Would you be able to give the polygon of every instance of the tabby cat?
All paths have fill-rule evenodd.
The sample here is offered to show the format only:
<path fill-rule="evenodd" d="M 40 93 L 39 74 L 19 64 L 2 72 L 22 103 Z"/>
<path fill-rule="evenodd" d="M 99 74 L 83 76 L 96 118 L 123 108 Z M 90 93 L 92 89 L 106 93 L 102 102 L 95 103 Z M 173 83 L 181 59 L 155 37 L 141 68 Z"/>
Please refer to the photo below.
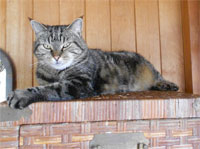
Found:
<path fill-rule="evenodd" d="M 84 98 L 104 94 L 111 94 L 123 92 L 154 90 L 167 91 L 165 90 L 178 91 L 178 86 L 171 82 L 165 80 L 157 70 L 143 57 L 137 53 L 121 51 L 119 52 L 105 52 L 98 49 L 89 49 L 82 37 L 82 18 L 78 18 L 71 25 L 56 25 L 54 26 L 44 25 L 34 20 L 29 20 L 36 35 L 36 40 L 34 45 L 34 53 L 38 61 L 36 75 L 40 86 L 36 87 L 32 87 L 24 90 L 16 90 L 9 95 L 7 99 L 9 106 L 13 108 L 21 109 L 34 102 L 43 101 L 58 101 Z"/>

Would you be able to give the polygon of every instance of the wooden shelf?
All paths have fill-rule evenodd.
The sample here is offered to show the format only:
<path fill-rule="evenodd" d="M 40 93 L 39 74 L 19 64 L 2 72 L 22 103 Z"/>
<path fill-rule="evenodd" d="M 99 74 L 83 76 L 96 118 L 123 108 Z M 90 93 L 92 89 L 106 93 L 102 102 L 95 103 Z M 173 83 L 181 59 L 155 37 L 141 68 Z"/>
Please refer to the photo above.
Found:
<path fill-rule="evenodd" d="M 196 95 L 178 92 L 160 92 L 156 91 L 152 92 L 146 91 L 148 92 L 140 92 L 111 95 L 98 96 L 96 97 L 79 100 L 66 101 L 56 102 L 40 102 L 32 104 L 28 107 L 32 110 L 32 115 L 27 119 L 22 118 L 18 121 L 12 122 L 0 123 L 0 127 L 8 124 L 15 126 L 24 124 L 53 123 L 75 122 L 102 121 L 127 120 L 132 120 L 155 119 L 188 118 L 199 117 L 200 113 L 194 107 L 194 103 L 198 103 L 200 96 Z"/>
<path fill-rule="evenodd" d="M 198 148 L 200 137 L 198 130 L 200 130 L 200 96 L 191 94 L 176 92 L 139 92 L 100 96 L 81 100 L 77 100 L 57 102 L 43 102 L 31 104 L 27 110 L 32 110 L 32 115 L 28 118 L 22 118 L 17 121 L 0 122 L 0 148 L 10 147 L 15 148 L 74 148 L 89 149 L 89 143 L 93 138 L 95 134 L 108 133 L 142 132 L 147 139 L 155 144 L 150 143 L 150 147 L 167 146 L 176 148 L 177 147 L 182 147 L 189 148 L 194 146 Z M 183 135 L 188 144 L 179 141 Z M 7 104 L 1 104 L 0 107 L 7 107 Z M 19 112 L 21 110 L 12 110 L 15 112 Z"/>

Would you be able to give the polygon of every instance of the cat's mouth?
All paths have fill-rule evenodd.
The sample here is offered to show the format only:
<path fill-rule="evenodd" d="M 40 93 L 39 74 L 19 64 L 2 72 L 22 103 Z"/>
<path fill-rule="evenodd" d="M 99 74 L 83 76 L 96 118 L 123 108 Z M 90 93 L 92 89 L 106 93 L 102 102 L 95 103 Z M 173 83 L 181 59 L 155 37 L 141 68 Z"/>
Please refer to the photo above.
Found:
<path fill-rule="evenodd" d="M 71 66 L 73 61 L 72 58 L 71 60 L 65 61 L 66 62 L 59 60 L 58 61 L 52 60 L 54 61 L 50 64 L 52 68 L 53 67 L 55 69 L 62 70 L 67 68 Z"/>
<path fill-rule="evenodd" d="M 66 64 L 61 63 L 55 62 L 57 63 L 51 64 L 51 68 L 52 67 L 55 69 L 61 70 L 67 68 L 69 66 Z"/>
<path fill-rule="evenodd" d="M 57 62 L 56 60 L 55 65 L 62 65 L 62 63 L 58 61 Z"/>

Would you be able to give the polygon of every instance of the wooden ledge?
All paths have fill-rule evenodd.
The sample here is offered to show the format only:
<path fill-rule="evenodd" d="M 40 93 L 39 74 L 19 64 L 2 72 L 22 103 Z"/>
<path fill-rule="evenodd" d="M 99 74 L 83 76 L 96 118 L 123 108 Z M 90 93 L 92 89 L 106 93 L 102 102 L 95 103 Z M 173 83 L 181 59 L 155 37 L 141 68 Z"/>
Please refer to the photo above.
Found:
<path fill-rule="evenodd" d="M 146 92 L 125 93 L 123 94 L 109 95 L 99 96 L 82 100 L 77 100 L 57 102 L 43 102 L 31 104 L 29 107 L 32 111 L 32 115 L 28 118 L 22 118 L 18 121 L 12 122 L 0 122 L 0 126 L 16 126 L 24 124 L 31 124 L 54 123 L 61 123 L 97 121 L 135 120 L 150 119 L 160 119 L 183 118 L 193 118 L 200 117 L 200 96 L 196 95 L 178 92 L 168 92 L 148 91 Z M 4 104 L 0 106 L 5 106 Z"/>
<path fill-rule="evenodd" d="M 196 98 L 200 98 L 200 95 L 186 93 L 180 92 L 176 92 L 170 91 L 172 92 L 156 91 L 144 91 L 142 92 L 133 92 L 117 94 L 110 95 L 106 95 L 98 96 L 90 98 L 84 99 L 85 100 L 91 101 L 102 100 L 149 100 L 166 99 L 187 99 Z"/>

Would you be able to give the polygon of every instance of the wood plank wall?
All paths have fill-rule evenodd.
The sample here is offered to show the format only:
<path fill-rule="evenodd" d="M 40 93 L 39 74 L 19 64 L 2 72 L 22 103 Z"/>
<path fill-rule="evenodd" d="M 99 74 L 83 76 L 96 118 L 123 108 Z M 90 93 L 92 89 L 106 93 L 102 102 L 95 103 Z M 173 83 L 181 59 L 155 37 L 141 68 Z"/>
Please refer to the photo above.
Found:
<path fill-rule="evenodd" d="M 16 82 L 15 87 L 19 89 L 37 85 L 35 77 L 35 63 L 37 62 L 32 53 L 32 43 L 35 38 L 28 20 L 28 16 L 45 24 L 68 24 L 78 17 L 83 16 L 84 20 L 83 36 L 90 48 L 99 48 L 110 51 L 118 50 L 122 50 L 122 49 L 139 53 L 149 60 L 162 74 L 167 79 L 176 83 L 180 86 L 180 90 L 184 92 L 187 87 L 185 85 L 185 75 L 182 25 L 181 8 L 181 0 L 17 0 L 0 0 L 0 47 L 8 53 L 14 64 L 16 73 Z"/>

